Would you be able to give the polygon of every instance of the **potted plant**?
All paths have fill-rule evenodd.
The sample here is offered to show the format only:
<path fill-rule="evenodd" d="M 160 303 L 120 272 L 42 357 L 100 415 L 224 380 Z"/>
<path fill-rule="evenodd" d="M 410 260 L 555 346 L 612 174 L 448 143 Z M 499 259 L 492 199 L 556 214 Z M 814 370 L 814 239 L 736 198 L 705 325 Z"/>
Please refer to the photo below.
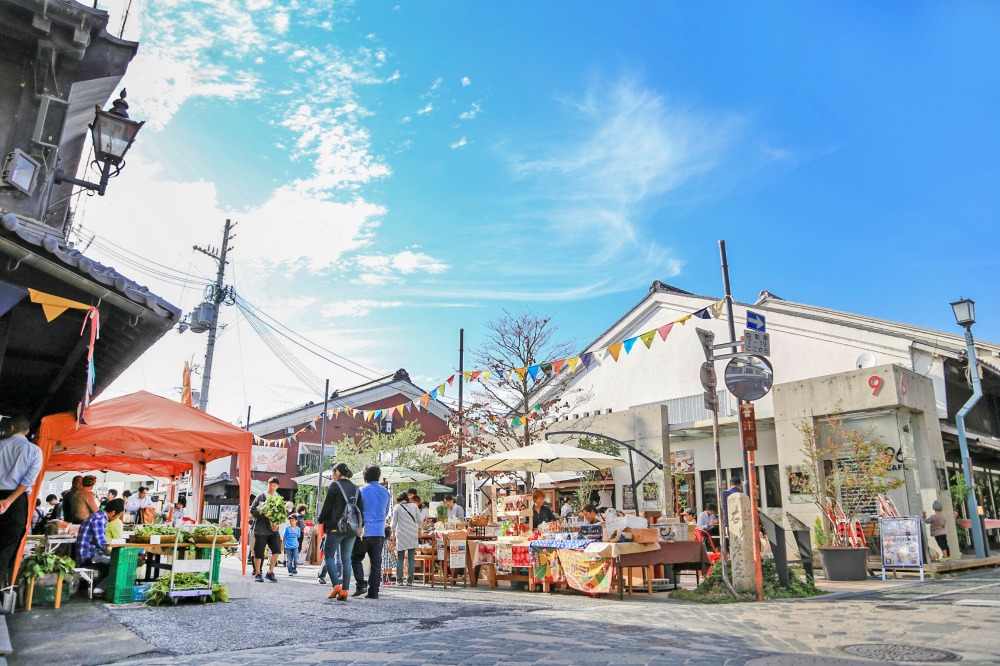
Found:
<path fill-rule="evenodd" d="M 890 476 L 890 471 L 895 462 L 882 435 L 877 435 L 873 426 L 861 429 L 846 428 L 841 413 L 819 419 L 818 424 L 807 420 L 799 423 L 797 427 L 803 438 L 802 450 L 806 463 L 806 471 L 791 478 L 792 485 L 799 492 L 811 495 L 820 515 L 817 520 L 819 528 L 814 535 L 820 552 L 825 576 L 829 580 L 865 580 L 867 576 L 867 548 L 854 546 L 851 530 L 856 530 L 861 516 L 871 512 L 877 496 L 901 487 L 904 482 L 902 478 Z M 839 525 L 830 522 L 829 511 L 831 507 L 839 507 L 843 514 L 843 523 Z"/>
<path fill-rule="evenodd" d="M 27 595 L 25 609 L 30 611 L 33 599 L 43 602 L 53 602 L 65 595 L 69 596 L 76 592 L 79 582 L 74 570 L 75 564 L 72 559 L 58 555 L 52 552 L 37 552 L 24 559 L 18 573 L 18 579 Z"/>

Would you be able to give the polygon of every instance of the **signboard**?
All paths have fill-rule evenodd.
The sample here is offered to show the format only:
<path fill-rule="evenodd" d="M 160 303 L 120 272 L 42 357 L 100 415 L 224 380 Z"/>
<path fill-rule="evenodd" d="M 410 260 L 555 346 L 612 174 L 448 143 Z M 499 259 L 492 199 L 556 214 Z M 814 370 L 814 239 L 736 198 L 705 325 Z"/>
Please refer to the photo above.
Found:
<path fill-rule="evenodd" d="M 694 450 L 678 450 L 670 453 L 671 470 L 673 474 L 691 474 L 695 472 L 694 454 Z"/>
<path fill-rule="evenodd" d="M 251 472 L 264 472 L 284 474 L 287 470 L 287 464 L 288 448 L 284 447 L 274 447 L 258 446 L 254 445 L 252 448 L 252 459 Z"/>
<path fill-rule="evenodd" d="M 882 566 L 882 579 L 886 579 L 886 568 L 916 568 L 920 569 L 921 581 L 924 577 L 924 551 L 922 541 L 923 531 L 920 518 L 915 516 L 904 517 L 883 517 L 879 518 Z"/>
<path fill-rule="evenodd" d="M 769 333 L 752 330 L 748 328 L 744 332 L 744 337 L 743 341 L 745 354 L 750 354 L 766 356 L 770 356 Z"/>
<path fill-rule="evenodd" d="M 622 488 L 623 498 L 623 510 L 636 510 L 636 506 L 634 490 L 631 486 L 627 485 Z"/>
<path fill-rule="evenodd" d="M 740 405 L 739 424 L 740 422 L 741 439 L 744 451 L 756 451 L 758 447 L 754 405 L 751 403 L 745 403 Z"/>
<path fill-rule="evenodd" d="M 220 505 L 219 512 L 218 523 L 220 527 L 226 527 L 239 528 L 239 520 L 238 505 Z"/>
<path fill-rule="evenodd" d="M 748 310 L 746 313 L 746 325 L 747 329 L 755 331 L 764 332 L 766 328 L 765 316 Z"/>
<path fill-rule="evenodd" d="M 464 569 L 466 565 L 467 542 L 463 540 L 453 540 L 449 542 L 449 567 L 452 569 Z"/>

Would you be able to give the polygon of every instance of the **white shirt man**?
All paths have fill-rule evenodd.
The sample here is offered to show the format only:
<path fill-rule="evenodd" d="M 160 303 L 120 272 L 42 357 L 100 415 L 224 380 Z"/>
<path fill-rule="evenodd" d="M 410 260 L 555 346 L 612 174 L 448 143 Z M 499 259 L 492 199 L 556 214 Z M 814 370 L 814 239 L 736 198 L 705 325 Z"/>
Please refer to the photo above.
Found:
<path fill-rule="evenodd" d="M 560 514 L 562 518 L 566 518 L 572 515 L 573 509 L 569 499 L 566 499 L 563 504 L 561 508 Z"/>

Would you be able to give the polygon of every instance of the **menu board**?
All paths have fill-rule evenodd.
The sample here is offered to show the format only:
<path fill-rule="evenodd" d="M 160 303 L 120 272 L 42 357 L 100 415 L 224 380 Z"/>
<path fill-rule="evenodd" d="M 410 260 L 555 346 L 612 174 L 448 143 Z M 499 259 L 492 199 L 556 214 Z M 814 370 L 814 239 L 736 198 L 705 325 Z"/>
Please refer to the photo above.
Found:
<path fill-rule="evenodd" d="M 914 516 L 906 517 L 880 517 L 880 534 L 883 568 L 923 568 L 924 564 L 922 541 L 922 529 L 920 517 Z"/>
<path fill-rule="evenodd" d="M 467 542 L 463 540 L 461 541 L 449 541 L 449 567 L 453 569 L 464 569 L 466 565 L 466 554 Z"/>

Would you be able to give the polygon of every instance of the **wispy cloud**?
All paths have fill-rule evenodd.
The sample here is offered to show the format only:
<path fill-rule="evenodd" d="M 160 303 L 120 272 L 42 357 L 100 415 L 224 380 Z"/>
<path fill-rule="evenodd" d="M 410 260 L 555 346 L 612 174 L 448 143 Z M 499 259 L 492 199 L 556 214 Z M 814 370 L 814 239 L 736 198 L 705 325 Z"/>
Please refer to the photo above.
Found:
<path fill-rule="evenodd" d="M 425 106 L 417 110 L 416 113 L 418 115 L 424 115 L 430 113 L 435 109 L 432 103 L 428 102 Z"/>
<path fill-rule="evenodd" d="M 401 301 L 382 301 L 367 299 L 355 299 L 327 304 L 321 308 L 321 313 L 325 318 L 360 317 L 368 316 L 375 309 L 379 309 L 400 307 L 405 304 Z"/>
<path fill-rule="evenodd" d="M 474 120 L 478 116 L 481 111 L 481 106 L 477 103 L 473 103 L 470 109 L 460 114 L 459 118 L 463 120 Z"/>
<path fill-rule="evenodd" d="M 469 77 L 465 76 L 461 78 L 461 84 L 463 87 L 467 87 L 471 85 L 471 80 Z"/>
<path fill-rule="evenodd" d="M 450 145 L 451 149 L 459 149 L 464 147 L 468 144 L 467 138 L 463 136 L 457 141 L 451 144 Z"/>

